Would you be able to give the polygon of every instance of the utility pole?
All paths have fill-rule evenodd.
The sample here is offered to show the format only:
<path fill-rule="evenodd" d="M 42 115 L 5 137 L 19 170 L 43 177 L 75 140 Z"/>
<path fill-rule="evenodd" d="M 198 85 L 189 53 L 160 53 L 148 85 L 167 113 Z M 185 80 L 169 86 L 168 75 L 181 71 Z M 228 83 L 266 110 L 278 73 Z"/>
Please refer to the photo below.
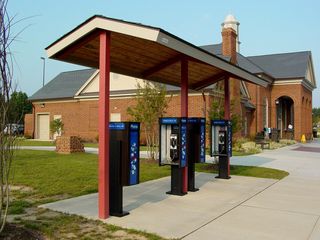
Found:
<path fill-rule="evenodd" d="M 42 86 L 44 86 L 45 80 L 45 58 L 43 57 L 40 58 L 43 60 L 43 77 Z"/>

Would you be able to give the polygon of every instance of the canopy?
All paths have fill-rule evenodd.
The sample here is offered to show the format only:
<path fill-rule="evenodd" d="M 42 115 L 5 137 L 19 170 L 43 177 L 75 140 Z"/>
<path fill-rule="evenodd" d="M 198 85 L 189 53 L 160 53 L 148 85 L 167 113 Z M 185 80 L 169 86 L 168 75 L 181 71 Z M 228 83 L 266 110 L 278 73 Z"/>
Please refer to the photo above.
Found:
<path fill-rule="evenodd" d="M 197 90 L 228 77 L 232 77 L 259 85 L 265 87 L 269 84 L 267 81 L 206 51 L 170 33 L 158 28 L 97 15 L 90 18 L 56 41 L 46 48 L 48 57 L 62 61 L 94 68 L 99 68 L 99 35 L 101 31 L 108 31 L 111 35 L 111 45 L 110 53 L 111 71 L 113 72 L 153 81 L 177 86 L 181 86 L 181 59 L 188 59 L 188 88 Z"/>

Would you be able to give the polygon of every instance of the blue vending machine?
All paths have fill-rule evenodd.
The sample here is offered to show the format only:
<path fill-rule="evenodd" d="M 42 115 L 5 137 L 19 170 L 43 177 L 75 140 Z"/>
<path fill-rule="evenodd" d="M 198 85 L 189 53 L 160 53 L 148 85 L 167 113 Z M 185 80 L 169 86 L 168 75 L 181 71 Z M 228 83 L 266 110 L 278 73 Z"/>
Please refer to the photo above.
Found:
<path fill-rule="evenodd" d="M 210 146 L 211 150 L 211 156 L 214 157 L 218 157 L 219 159 L 219 173 L 218 178 L 229 179 L 230 177 L 230 158 L 232 155 L 232 125 L 230 120 L 223 120 L 219 119 L 217 120 L 212 120 L 211 123 L 211 142 Z"/>
<path fill-rule="evenodd" d="M 139 183 L 139 154 L 140 142 L 139 144 L 140 136 L 140 123 L 136 122 L 110 122 L 109 126 L 110 136 L 109 146 L 110 146 L 110 168 L 109 176 L 110 192 L 109 196 L 110 210 L 110 215 L 120 217 L 126 215 L 130 213 L 123 211 L 123 186 L 127 186 L 134 185 Z"/>
<path fill-rule="evenodd" d="M 195 163 L 203 163 L 205 162 L 206 148 L 205 150 L 206 144 L 206 122 L 205 118 L 188 118 L 188 148 L 187 146 L 188 152 L 188 191 L 193 191 L 191 192 L 198 191 L 198 190 L 195 186 Z"/>
<path fill-rule="evenodd" d="M 187 118 L 159 118 L 159 166 L 170 165 L 171 167 L 171 190 L 167 192 L 168 194 L 179 195 L 184 195 L 183 188 L 183 173 L 182 168 L 187 166 Z"/>

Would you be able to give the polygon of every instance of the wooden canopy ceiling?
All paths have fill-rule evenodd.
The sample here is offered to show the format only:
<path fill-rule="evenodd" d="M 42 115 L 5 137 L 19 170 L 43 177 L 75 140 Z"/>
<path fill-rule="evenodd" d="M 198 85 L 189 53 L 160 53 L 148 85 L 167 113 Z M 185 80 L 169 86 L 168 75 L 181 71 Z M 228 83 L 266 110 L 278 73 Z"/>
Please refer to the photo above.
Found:
<path fill-rule="evenodd" d="M 55 59 L 94 68 L 99 68 L 99 33 L 102 31 L 109 31 L 111 35 L 110 58 L 112 72 L 118 73 L 162 83 L 180 86 L 181 82 L 181 75 L 180 64 L 182 59 L 188 59 L 188 78 L 189 88 L 198 90 L 223 79 L 226 77 L 233 77 L 266 87 L 268 82 L 197 47 L 161 29 L 115 19 L 108 18 L 101 16 L 94 16 L 68 33 L 46 48 L 49 57 Z"/>

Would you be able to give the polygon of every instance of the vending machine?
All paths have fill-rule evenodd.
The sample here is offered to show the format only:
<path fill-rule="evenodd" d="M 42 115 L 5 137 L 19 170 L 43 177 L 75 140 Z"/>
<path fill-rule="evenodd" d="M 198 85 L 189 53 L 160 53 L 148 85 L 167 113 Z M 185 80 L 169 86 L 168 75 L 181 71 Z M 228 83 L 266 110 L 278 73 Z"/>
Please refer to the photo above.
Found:
<path fill-rule="evenodd" d="M 171 190 L 167 192 L 168 194 L 179 195 L 184 195 L 183 188 L 183 177 L 182 168 L 187 166 L 187 118 L 159 118 L 159 166 L 170 165 L 171 167 Z"/>
<path fill-rule="evenodd" d="M 140 123 L 136 122 L 110 122 L 109 126 L 110 136 L 109 144 L 110 148 L 109 152 L 110 156 L 109 176 L 110 192 L 109 196 L 110 210 L 110 215 L 115 216 L 124 216 L 130 213 L 123 211 L 123 186 L 129 186 L 134 185 L 139 183 L 139 156 L 140 142 L 139 144 L 140 136 Z"/>
<path fill-rule="evenodd" d="M 188 148 L 187 146 L 188 152 L 188 191 L 195 191 L 199 190 L 195 187 L 195 163 L 204 163 L 205 161 L 206 149 L 206 122 L 205 118 L 188 118 Z"/>
<path fill-rule="evenodd" d="M 224 120 L 218 119 L 220 120 L 212 120 L 211 123 L 211 142 L 210 146 L 211 150 L 211 156 L 214 157 L 218 157 L 219 159 L 219 173 L 218 178 L 230 179 L 230 158 L 232 155 L 232 125 L 230 120 Z"/>

